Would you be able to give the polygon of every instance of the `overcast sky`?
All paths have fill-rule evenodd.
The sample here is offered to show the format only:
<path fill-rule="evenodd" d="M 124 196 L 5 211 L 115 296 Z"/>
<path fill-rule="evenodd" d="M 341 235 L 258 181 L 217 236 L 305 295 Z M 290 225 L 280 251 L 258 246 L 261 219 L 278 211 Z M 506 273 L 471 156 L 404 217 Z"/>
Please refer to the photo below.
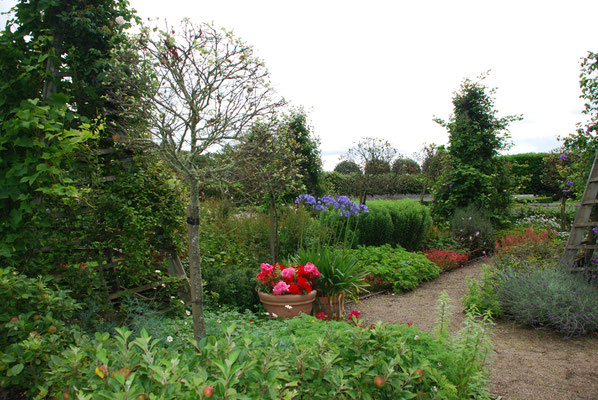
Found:
<path fill-rule="evenodd" d="M 186 17 L 197 22 L 210 22 L 234 31 L 237 36 L 253 46 L 258 56 L 265 61 L 277 91 L 292 104 L 306 108 L 314 133 L 320 138 L 325 170 L 332 170 L 341 156 L 361 138 L 369 136 L 388 139 L 403 155 L 411 156 L 426 143 L 446 144 L 448 139 L 447 131 L 431 120 L 435 116 L 446 119 L 452 111 L 451 98 L 463 79 L 476 77 L 485 71 L 492 70 L 485 84 L 497 88 L 496 105 L 500 115 L 523 114 L 525 120 L 512 124 L 511 131 L 514 144 L 509 153 L 548 151 L 558 146 L 557 136 L 572 132 L 584 118 L 581 112 L 584 103 L 579 98 L 579 63 L 589 50 L 598 51 L 598 33 L 595 22 L 598 9 L 598 0 L 538 1 L 519 0 L 485 1 L 413 1 L 259 0 L 129 0 L 140 16 L 166 18 L 172 24 Z M 14 1 L 0 0 L 3 10 Z"/>

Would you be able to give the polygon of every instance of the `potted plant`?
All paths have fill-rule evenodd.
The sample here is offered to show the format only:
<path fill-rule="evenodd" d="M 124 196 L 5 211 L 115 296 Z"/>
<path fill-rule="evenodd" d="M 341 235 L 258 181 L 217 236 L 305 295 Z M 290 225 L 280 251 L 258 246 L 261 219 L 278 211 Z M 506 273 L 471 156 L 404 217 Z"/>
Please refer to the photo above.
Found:
<path fill-rule="evenodd" d="M 365 279 L 367 272 L 360 269 L 359 265 L 355 258 L 345 249 L 340 249 L 327 246 L 325 247 L 313 247 L 310 249 L 300 249 L 295 257 L 291 258 L 291 262 L 300 263 L 304 260 L 308 259 L 318 266 L 321 275 L 316 283 L 315 287 L 318 293 L 318 302 L 315 306 L 328 317 L 332 319 L 344 317 L 344 308 L 345 298 L 348 296 L 356 300 L 359 293 L 366 291 L 368 285 Z"/>
<path fill-rule="evenodd" d="M 320 273 L 318 269 L 313 263 L 308 262 L 303 265 L 296 264 L 290 267 L 286 267 L 278 262 L 273 265 L 263 263 L 260 267 L 260 271 L 255 278 L 258 280 L 258 295 L 265 309 L 271 314 L 276 317 L 288 318 L 296 316 L 302 313 L 310 314 L 312 310 L 317 293 L 313 288 L 315 282 L 320 277 Z"/>

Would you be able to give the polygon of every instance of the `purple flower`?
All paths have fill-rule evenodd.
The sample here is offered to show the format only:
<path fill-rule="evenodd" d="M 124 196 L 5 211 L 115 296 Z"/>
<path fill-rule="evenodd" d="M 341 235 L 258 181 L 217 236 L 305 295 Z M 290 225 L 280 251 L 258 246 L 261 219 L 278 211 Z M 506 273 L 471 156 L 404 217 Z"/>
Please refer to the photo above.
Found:
<path fill-rule="evenodd" d="M 568 181 L 567 180 L 566 185 L 571 186 L 573 185 L 573 182 L 572 181 Z"/>
<path fill-rule="evenodd" d="M 316 200 L 314 196 L 307 194 L 303 194 L 299 196 L 298 196 L 295 201 L 296 204 L 302 202 L 304 202 L 304 204 L 311 205 L 313 205 L 312 206 L 316 204 Z"/>
<path fill-rule="evenodd" d="M 562 191 L 564 194 L 568 194 L 571 193 L 571 190 L 568 190 L 566 189 Z"/>
<path fill-rule="evenodd" d="M 361 204 L 359 205 L 360 211 L 360 212 L 365 213 L 369 213 L 369 209 L 365 204 Z"/>
<path fill-rule="evenodd" d="M 329 195 L 325 195 L 319 199 L 320 202 L 326 206 L 326 207 L 334 204 L 334 199 L 333 197 Z"/>
<path fill-rule="evenodd" d="M 453 186 L 453 184 L 449 184 L 449 186 L 447 187 L 452 188 Z"/>
<path fill-rule="evenodd" d="M 592 229 L 593 233 L 596 235 L 598 235 L 598 227 L 596 227 Z"/>
<path fill-rule="evenodd" d="M 561 154 L 560 157 L 562 160 L 567 160 L 567 156 L 565 154 Z"/>

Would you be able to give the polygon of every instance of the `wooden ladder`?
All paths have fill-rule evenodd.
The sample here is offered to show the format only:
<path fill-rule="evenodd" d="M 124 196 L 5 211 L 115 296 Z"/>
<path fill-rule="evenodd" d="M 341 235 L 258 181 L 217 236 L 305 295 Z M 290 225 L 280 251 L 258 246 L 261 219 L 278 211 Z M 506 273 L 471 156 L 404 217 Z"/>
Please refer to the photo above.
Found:
<path fill-rule="evenodd" d="M 578 250 L 583 250 L 584 263 L 588 264 L 592 257 L 594 250 L 598 248 L 596 244 L 596 235 L 591 229 L 598 226 L 598 221 L 591 221 L 598 219 L 598 152 L 597 152 L 577 213 L 574 221 L 572 225 L 568 241 L 564 251 L 561 257 L 561 264 L 573 267 L 577 259 Z"/>

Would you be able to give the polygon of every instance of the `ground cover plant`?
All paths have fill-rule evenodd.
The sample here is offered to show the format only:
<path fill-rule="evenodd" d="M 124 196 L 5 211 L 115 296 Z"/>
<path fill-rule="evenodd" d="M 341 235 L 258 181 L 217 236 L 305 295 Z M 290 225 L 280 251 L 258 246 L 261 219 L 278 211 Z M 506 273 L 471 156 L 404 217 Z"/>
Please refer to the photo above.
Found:
<path fill-rule="evenodd" d="M 236 321 L 229 325 L 229 320 L 218 318 L 217 331 L 210 331 L 212 335 L 198 342 L 189 339 L 192 334 L 189 324 L 181 325 L 180 335 L 152 339 L 146 331 L 135 333 L 121 328 L 113 335 L 99 333 L 91 337 L 79 337 L 74 345 L 51 358 L 49 371 L 43 383 L 38 387 L 40 399 L 47 395 L 61 395 L 65 398 L 153 398 L 176 399 L 220 398 L 373 399 L 405 399 L 424 396 L 433 399 L 461 399 L 476 395 L 480 398 L 488 398 L 484 388 L 485 377 L 478 367 L 483 366 L 482 352 L 474 352 L 470 336 L 459 335 L 454 341 L 437 338 L 406 325 L 393 326 L 381 324 L 365 327 L 359 326 L 356 314 L 352 323 L 320 320 L 306 316 L 283 321 L 261 318 L 251 314 L 230 313 L 225 315 Z M 475 367 L 463 370 L 466 364 Z"/>
<path fill-rule="evenodd" d="M 431 261 L 427 259 L 425 255 L 416 253 L 411 253 L 400 247 L 394 248 L 387 244 L 382 246 L 359 246 L 357 249 L 351 250 L 351 253 L 369 274 L 366 279 L 372 286 L 371 290 L 391 289 L 396 292 L 412 290 L 425 281 L 431 280 L 439 276 L 440 272 L 440 268 Z"/>

